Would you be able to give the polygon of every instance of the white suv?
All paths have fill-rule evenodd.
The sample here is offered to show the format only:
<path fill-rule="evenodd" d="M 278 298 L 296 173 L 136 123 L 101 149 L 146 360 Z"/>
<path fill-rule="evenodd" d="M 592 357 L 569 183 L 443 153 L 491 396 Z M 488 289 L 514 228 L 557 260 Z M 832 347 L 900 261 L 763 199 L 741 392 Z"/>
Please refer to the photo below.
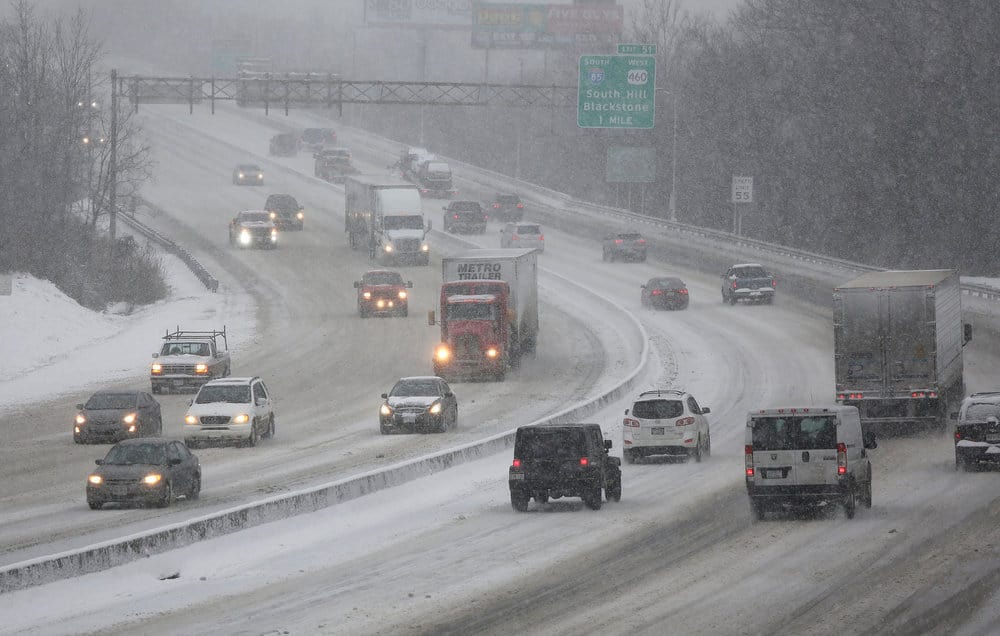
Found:
<path fill-rule="evenodd" d="M 623 422 L 623 458 L 628 463 L 632 463 L 638 458 L 653 455 L 679 455 L 693 458 L 699 462 L 711 453 L 711 443 L 709 423 L 705 415 L 711 412 L 709 408 L 700 406 L 691 394 L 678 390 L 652 390 L 641 393 L 631 408 L 626 410 Z"/>
<path fill-rule="evenodd" d="M 258 377 L 229 377 L 210 381 L 203 385 L 191 403 L 184 420 L 184 440 L 188 446 L 193 447 L 203 442 L 218 441 L 234 441 L 242 445 L 255 446 L 261 438 L 272 438 L 275 433 L 275 419 L 272 400 L 262 380 Z"/>
<path fill-rule="evenodd" d="M 520 222 L 511 222 L 506 224 L 501 230 L 501 239 L 500 244 L 501 248 L 521 248 L 534 249 L 541 253 L 545 248 L 544 236 L 540 225 L 536 223 Z"/>

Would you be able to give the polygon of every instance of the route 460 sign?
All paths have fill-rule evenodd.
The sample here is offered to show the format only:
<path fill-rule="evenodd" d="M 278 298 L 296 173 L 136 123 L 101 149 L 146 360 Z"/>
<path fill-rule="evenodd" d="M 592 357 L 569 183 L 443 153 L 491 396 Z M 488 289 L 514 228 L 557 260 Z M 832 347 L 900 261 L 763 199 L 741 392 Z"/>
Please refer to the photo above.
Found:
<path fill-rule="evenodd" d="M 655 57 L 651 55 L 584 55 L 579 58 L 578 126 L 585 128 L 653 128 L 655 107 Z"/>

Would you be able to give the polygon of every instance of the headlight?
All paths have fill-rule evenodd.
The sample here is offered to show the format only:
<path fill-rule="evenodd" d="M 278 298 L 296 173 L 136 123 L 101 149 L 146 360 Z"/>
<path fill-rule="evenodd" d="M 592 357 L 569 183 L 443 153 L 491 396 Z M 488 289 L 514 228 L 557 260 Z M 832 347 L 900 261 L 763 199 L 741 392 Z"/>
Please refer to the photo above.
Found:
<path fill-rule="evenodd" d="M 127 424 L 133 424 L 137 418 L 137 413 L 129 413 L 123 417 L 123 422 Z"/>
<path fill-rule="evenodd" d="M 239 174 L 238 172 L 238 179 L 244 179 L 245 177 L 244 173 L 240 172 Z"/>
<path fill-rule="evenodd" d="M 383 403 L 379 410 L 380 415 L 385 416 L 390 416 L 393 414 L 393 410 L 387 403 Z"/>
<path fill-rule="evenodd" d="M 447 361 L 451 358 L 451 353 L 450 349 L 446 346 L 439 346 L 435 351 L 435 357 L 438 361 L 443 362 Z"/>
<path fill-rule="evenodd" d="M 301 212 L 298 212 L 296 216 L 298 220 L 304 220 L 304 213 L 300 211 Z"/>
<path fill-rule="evenodd" d="M 154 374 L 158 374 L 162 373 L 162 367 L 161 363 L 153 363 L 151 366 L 151 373 Z"/>
<path fill-rule="evenodd" d="M 238 424 L 244 424 L 250 421 L 250 417 L 248 414 L 242 413 L 237 415 L 232 418 L 233 423 Z"/>
<path fill-rule="evenodd" d="M 190 414 L 185 416 L 184 420 L 186 424 L 190 425 L 194 425 L 198 424 L 198 417 Z"/>
<path fill-rule="evenodd" d="M 384 252 L 389 253 L 393 252 L 393 247 L 391 243 L 387 243 L 384 247 Z"/>
<path fill-rule="evenodd" d="M 208 373 L 208 365 L 203 363 L 195 364 L 195 372 L 198 374 L 203 374 Z"/>
<path fill-rule="evenodd" d="M 265 176 L 261 173 L 257 173 L 259 174 L 257 176 L 258 180 L 262 180 L 264 177 Z"/>
<path fill-rule="evenodd" d="M 87 420 L 85 416 L 82 414 L 77 414 L 75 418 L 75 420 L 76 424 L 81 425 L 85 424 Z"/>
<path fill-rule="evenodd" d="M 499 354 L 499 350 L 495 347 L 491 347 L 487 349 L 485 353 L 488 358 L 497 358 Z"/>
<path fill-rule="evenodd" d="M 364 293 L 363 291 L 362 297 L 366 300 L 370 300 L 372 295 L 370 291 L 365 291 Z"/>
<path fill-rule="evenodd" d="M 155 485 L 159 483 L 162 479 L 162 475 L 155 473 L 150 473 L 143 478 L 143 483 L 147 485 Z"/>
<path fill-rule="evenodd" d="M 428 252 L 429 250 L 429 245 L 425 244 L 422 244 L 421 249 L 422 252 Z"/>
<path fill-rule="evenodd" d="M 440 402 L 436 402 L 430 407 L 429 412 L 430 414 L 435 415 L 440 414 L 442 409 L 442 405 Z"/>
<path fill-rule="evenodd" d="M 407 298 L 407 292 L 404 290 L 400 290 L 398 294 L 399 299 L 404 300 Z"/>
<path fill-rule="evenodd" d="M 276 212 L 272 212 L 274 211 L 270 212 L 270 217 L 272 220 L 276 219 L 277 215 Z"/>
<path fill-rule="evenodd" d="M 100 485 L 103 483 L 103 479 L 101 475 L 93 474 L 88 477 L 88 483 L 95 485 Z"/>
<path fill-rule="evenodd" d="M 240 234 L 240 242 L 245 245 L 250 243 L 252 239 L 251 235 L 248 230 L 243 229 Z"/>

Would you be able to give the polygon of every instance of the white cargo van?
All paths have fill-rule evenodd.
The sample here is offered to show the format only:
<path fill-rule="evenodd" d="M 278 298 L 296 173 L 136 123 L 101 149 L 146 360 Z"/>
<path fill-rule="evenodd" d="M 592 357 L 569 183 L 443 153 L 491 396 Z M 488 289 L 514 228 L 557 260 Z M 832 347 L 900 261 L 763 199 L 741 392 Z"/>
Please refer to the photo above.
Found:
<path fill-rule="evenodd" d="M 820 406 L 771 408 L 751 411 L 747 417 L 745 449 L 745 479 L 752 510 L 757 519 L 761 519 L 767 511 L 803 507 L 818 507 L 834 504 L 842 504 L 847 518 L 853 518 L 858 502 L 870 508 L 872 500 L 872 471 L 867 451 L 876 447 L 874 435 L 862 433 L 858 408 L 850 406 Z"/>

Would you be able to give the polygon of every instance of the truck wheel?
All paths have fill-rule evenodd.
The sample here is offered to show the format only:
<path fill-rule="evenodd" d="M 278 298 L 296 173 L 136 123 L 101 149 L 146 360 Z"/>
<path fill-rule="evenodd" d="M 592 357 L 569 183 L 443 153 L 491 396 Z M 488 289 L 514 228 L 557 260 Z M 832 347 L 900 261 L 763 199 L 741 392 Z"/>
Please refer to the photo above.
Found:
<path fill-rule="evenodd" d="M 847 490 L 844 495 L 843 504 L 844 511 L 846 519 L 853 519 L 855 515 L 857 504 L 856 486 L 853 481 L 849 482 Z"/>
<path fill-rule="evenodd" d="M 527 511 L 530 498 L 529 494 L 520 489 L 511 489 L 510 494 L 512 508 L 518 512 L 525 512 Z"/>
<path fill-rule="evenodd" d="M 636 455 L 632 449 L 623 449 L 623 458 L 627 464 L 634 464 L 636 460 Z"/>
<path fill-rule="evenodd" d="M 694 451 L 693 456 L 696 462 L 701 463 L 704 457 L 702 437 L 699 435 L 696 442 L 696 446 Z"/>
<path fill-rule="evenodd" d="M 736 305 L 737 303 L 737 299 L 735 295 L 736 294 L 729 296 L 729 301 L 730 305 Z"/>
<path fill-rule="evenodd" d="M 603 250 L 602 253 L 602 260 L 606 262 L 607 260 L 608 262 L 608 254 L 607 250 Z"/>
<path fill-rule="evenodd" d="M 968 465 L 956 452 L 955 461 L 955 470 L 959 472 L 968 472 Z"/>
<path fill-rule="evenodd" d="M 274 437 L 275 431 L 275 423 L 273 413 L 269 419 L 268 429 L 267 429 L 262 436 L 264 438 L 268 438 L 269 439 Z"/>
<path fill-rule="evenodd" d="M 764 519 L 766 510 L 762 504 L 752 499 L 750 501 L 751 510 L 754 521 L 761 521 Z"/>
<path fill-rule="evenodd" d="M 174 495 L 171 482 L 167 481 L 165 484 L 163 497 L 158 501 L 158 507 L 164 508 L 168 507 L 173 503 L 174 499 Z"/>
<path fill-rule="evenodd" d="M 610 481 L 605 490 L 608 501 L 619 502 L 621 499 L 622 489 L 620 472 L 615 478 Z"/>
<path fill-rule="evenodd" d="M 593 510 L 600 510 L 602 506 L 602 489 L 600 485 L 596 485 L 587 490 L 582 497 L 584 504 L 589 508 Z"/>
<path fill-rule="evenodd" d="M 865 489 L 862 500 L 865 508 L 870 509 L 872 506 L 873 497 L 872 496 L 872 485 L 870 477 L 869 480 L 866 482 Z"/>
<path fill-rule="evenodd" d="M 251 426 L 250 434 L 246 441 L 246 445 L 249 447 L 256 447 L 259 441 L 259 437 L 260 435 L 255 422 Z"/>

